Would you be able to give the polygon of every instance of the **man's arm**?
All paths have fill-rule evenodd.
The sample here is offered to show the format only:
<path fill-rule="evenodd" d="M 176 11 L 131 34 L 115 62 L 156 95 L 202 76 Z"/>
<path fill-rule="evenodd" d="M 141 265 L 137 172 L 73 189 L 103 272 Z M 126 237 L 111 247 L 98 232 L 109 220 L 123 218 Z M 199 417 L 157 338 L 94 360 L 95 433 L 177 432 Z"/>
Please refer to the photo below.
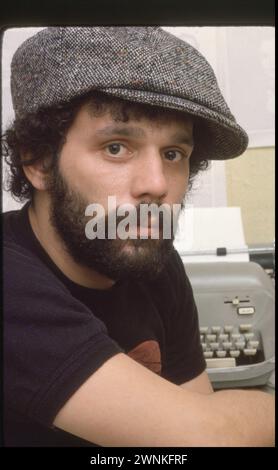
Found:
<path fill-rule="evenodd" d="M 274 445 L 274 401 L 272 397 L 262 392 L 228 391 L 206 394 L 196 393 L 182 388 L 160 377 L 124 354 L 120 353 L 105 362 L 79 389 L 68 401 L 60 411 L 53 422 L 55 426 L 89 441 L 102 446 L 155 446 L 268 446 Z"/>

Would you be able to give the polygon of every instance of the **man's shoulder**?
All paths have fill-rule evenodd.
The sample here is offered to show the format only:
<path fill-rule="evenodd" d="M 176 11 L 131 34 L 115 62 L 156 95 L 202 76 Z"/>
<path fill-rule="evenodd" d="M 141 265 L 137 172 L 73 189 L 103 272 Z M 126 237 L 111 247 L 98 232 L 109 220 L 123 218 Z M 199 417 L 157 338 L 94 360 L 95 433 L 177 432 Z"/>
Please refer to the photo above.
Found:
<path fill-rule="evenodd" d="M 56 279 L 54 275 L 49 268 L 38 255 L 34 248 L 34 244 L 31 236 L 26 227 L 28 220 L 26 216 L 26 207 L 23 208 L 2 213 L 1 215 L 2 219 L 3 233 L 3 252 L 4 280 L 11 275 L 15 278 L 19 276 L 26 280 L 31 279 L 39 275 L 44 276 L 49 279 Z"/>
<path fill-rule="evenodd" d="M 42 267 L 39 258 L 34 255 L 31 250 L 30 250 L 16 241 L 15 239 L 9 238 L 4 237 L 3 244 L 3 250 L 4 268 L 8 268 L 13 269 L 20 267 L 18 266 L 27 267 Z"/>
<path fill-rule="evenodd" d="M 3 239 L 3 276 L 5 291 L 5 293 L 11 289 L 16 294 L 19 290 L 28 289 L 32 290 L 39 286 L 43 291 L 46 287 L 49 289 L 54 288 L 66 291 L 65 287 L 57 278 L 38 256 L 25 246 L 10 238 Z"/>
<path fill-rule="evenodd" d="M 19 263 L 25 259 L 25 261 L 30 260 L 34 257 L 31 251 L 27 249 L 26 242 L 26 237 L 23 224 L 22 218 L 23 208 L 18 210 L 13 210 L 5 212 L 1 214 L 2 228 L 4 262 L 5 260 L 9 261 L 9 265 L 12 267 L 15 262 L 15 264 Z"/>

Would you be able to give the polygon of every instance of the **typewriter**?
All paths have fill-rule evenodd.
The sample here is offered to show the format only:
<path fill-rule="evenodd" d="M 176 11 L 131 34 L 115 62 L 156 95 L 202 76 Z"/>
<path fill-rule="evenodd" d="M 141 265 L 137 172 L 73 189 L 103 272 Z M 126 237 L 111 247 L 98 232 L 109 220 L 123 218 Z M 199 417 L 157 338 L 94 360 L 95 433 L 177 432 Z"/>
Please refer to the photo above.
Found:
<path fill-rule="evenodd" d="M 254 262 L 226 262 L 197 263 L 188 264 L 184 262 L 186 272 L 191 282 L 199 315 L 200 337 L 207 365 L 207 371 L 214 389 L 259 386 L 266 384 L 274 370 L 275 364 L 274 354 L 275 348 L 274 326 L 275 320 L 274 299 L 274 282 L 262 267 Z"/>

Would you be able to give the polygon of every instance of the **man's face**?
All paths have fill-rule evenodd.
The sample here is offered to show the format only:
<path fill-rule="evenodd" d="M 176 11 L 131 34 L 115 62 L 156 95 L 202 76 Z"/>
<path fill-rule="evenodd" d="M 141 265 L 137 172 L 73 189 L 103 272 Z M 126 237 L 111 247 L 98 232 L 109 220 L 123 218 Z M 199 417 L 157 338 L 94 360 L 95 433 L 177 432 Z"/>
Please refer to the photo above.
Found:
<path fill-rule="evenodd" d="M 99 117 L 93 117 L 88 106 L 83 106 L 77 115 L 73 124 L 69 130 L 56 167 L 49 178 L 50 212 L 50 221 L 74 260 L 82 265 L 92 268 L 112 279 L 131 278 L 153 279 L 160 272 L 173 248 L 173 238 L 164 240 L 160 230 L 158 239 L 150 239 L 148 226 L 144 228 L 147 239 L 88 239 L 85 234 L 85 227 L 90 219 L 84 212 L 89 204 L 97 203 L 103 206 L 106 216 L 104 222 L 108 220 L 108 196 L 114 196 L 118 207 L 124 204 L 131 204 L 137 208 L 139 215 L 140 204 L 167 204 L 171 206 L 182 203 L 187 188 L 189 173 L 189 160 L 193 147 L 193 127 L 190 119 L 167 116 L 157 120 L 142 119 L 138 120 L 131 119 L 127 122 L 115 121 L 109 113 Z M 116 217 L 117 224 L 124 217 Z"/>

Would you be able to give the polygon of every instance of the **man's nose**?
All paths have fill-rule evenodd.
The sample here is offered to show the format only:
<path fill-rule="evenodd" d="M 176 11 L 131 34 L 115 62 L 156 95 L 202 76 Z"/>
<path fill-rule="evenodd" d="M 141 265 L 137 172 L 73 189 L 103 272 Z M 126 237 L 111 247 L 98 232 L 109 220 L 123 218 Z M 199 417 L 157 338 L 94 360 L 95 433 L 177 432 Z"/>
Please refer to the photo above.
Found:
<path fill-rule="evenodd" d="M 151 149 L 144 152 L 144 154 L 138 159 L 133 178 L 131 191 L 134 198 L 138 198 L 144 196 L 148 196 L 152 198 L 162 198 L 166 196 L 168 191 L 168 186 L 165 172 L 165 168 L 161 154 L 156 150 Z"/>

